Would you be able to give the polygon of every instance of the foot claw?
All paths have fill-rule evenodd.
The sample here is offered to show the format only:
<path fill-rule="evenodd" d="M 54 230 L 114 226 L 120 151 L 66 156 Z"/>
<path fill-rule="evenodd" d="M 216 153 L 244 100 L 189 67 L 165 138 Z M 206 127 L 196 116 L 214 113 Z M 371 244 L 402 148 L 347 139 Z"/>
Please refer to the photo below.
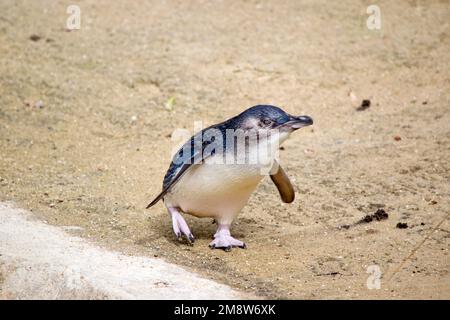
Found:
<path fill-rule="evenodd" d="M 189 242 L 194 243 L 195 242 L 195 238 L 192 233 L 190 234 L 189 234 L 188 238 Z"/>

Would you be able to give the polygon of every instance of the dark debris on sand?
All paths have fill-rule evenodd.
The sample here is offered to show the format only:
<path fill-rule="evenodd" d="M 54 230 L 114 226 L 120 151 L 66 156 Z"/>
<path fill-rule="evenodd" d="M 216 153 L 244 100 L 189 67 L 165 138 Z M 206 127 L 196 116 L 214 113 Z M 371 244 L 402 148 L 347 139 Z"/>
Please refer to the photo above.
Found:
<path fill-rule="evenodd" d="M 400 229 L 404 229 L 408 228 L 408 224 L 406 223 L 399 222 L 398 224 L 397 222 L 396 228 Z"/>
<path fill-rule="evenodd" d="M 360 111 L 362 111 L 368 109 L 371 105 L 371 101 L 368 99 L 364 99 L 361 103 L 361 105 L 355 110 Z"/>
<path fill-rule="evenodd" d="M 384 209 L 379 209 L 373 214 L 367 215 L 356 223 L 358 224 L 365 223 L 369 223 L 376 220 L 377 221 L 388 219 L 389 216 Z"/>
<path fill-rule="evenodd" d="M 366 216 L 355 223 L 351 225 L 345 224 L 347 225 L 342 225 L 337 228 L 347 230 L 351 227 L 356 225 L 365 223 L 369 223 L 373 221 L 381 221 L 387 219 L 388 219 L 389 216 L 387 212 L 383 209 L 378 209 L 375 213 L 367 215 Z"/>

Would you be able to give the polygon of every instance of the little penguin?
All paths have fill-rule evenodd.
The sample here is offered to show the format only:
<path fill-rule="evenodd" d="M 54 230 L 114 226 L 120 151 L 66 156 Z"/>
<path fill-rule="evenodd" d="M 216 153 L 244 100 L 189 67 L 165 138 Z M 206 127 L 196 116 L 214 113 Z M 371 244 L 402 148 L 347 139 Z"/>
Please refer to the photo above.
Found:
<path fill-rule="evenodd" d="M 184 213 L 199 217 L 213 218 L 217 224 L 217 230 L 212 241 L 209 245 L 211 249 L 219 248 L 228 251 L 234 247 L 247 248 L 245 243 L 232 237 L 230 233 L 231 224 L 265 175 L 269 175 L 278 189 L 283 202 L 290 203 L 294 200 L 295 195 L 293 187 L 287 175 L 277 161 L 277 152 L 282 143 L 297 129 L 314 124 L 310 116 L 292 116 L 278 107 L 270 105 L 256 105 L 225 121 L 211 126 L 202 130 L 190 138 L 173 157 L 168 170 L 164 177 L 162 191 L 147 207 L 148 209 L 162 199 L 172 219 L 173 230 L 178 240 L 183 234 L 191 245 L 195 239 L 182 215 Z"/>

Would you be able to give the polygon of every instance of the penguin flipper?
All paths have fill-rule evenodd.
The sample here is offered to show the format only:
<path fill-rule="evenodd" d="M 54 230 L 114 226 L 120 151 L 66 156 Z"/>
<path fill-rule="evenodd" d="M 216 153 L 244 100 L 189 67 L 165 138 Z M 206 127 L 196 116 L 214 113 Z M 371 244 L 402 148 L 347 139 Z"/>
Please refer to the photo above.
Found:
<path fill-rule="evenodd" d="M 275 167 L 276 172 L 270 175 L 271 179 L 276 186 L 279 192 L 281 198 L 283 202 L 288 203 L 290 203 L 294 201 L 295 197 L 295 192 L 291 182 L 289 178 L 279 163 L 275 161 L 274 165 Z"/>

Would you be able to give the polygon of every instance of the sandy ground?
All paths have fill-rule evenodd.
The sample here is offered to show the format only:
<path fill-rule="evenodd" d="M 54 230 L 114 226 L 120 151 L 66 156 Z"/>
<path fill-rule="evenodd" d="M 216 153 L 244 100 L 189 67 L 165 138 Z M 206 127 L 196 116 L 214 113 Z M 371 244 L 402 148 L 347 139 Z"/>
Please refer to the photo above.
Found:
<path fill-rule="evenodd" d="M 135 1 L 76 1 L 82 12 L 81 30 L 66 32 L 66 1 L 0 1 L 0 200 L 12 200 L 52 225 L 81 227 L 77 235 L 126 254 L 160 257 L 228 285 L 262 297 L 295 299 L 376 298 L 450 298 L 449 226 L 450 196 L 450 69 L 450 7 L 448 1 L 377 1 L 382 13 L 382 30 L 368 30 L 366 25 L 368 1 Z M 212 251 L 207 247 L 214 229 L 210 220 L 186 218 L 198 241 L 193 248 L 174 240 L 168 215 L 162 204 L 145 211 L 145 206 L 159 191 L 174 143 L 170 134 L 181 127 L 193 131 L 195 121 L 203 121 L 205 126 L 221 121 L 253 105 L 263 103 L 276 104 L 291 113 L 312 115 L 315 125 L 301 130 L 286 142 L 281 153 L 282 164 L 294 182 L 298 197 L 292 205 L 282 204 L 274 186 L 266 178 L 234 224 L 234 235 L 248 244 L 248 250 Z M 388 219 L 344 228 L 381 207 L 390 215 Z M 375 265 L 381 270 L 381 289 L 367 289 L 367 267 Z M 363 111 L 355 110 L 362 99 L 371 99 L 371 107 Z M 164 104 L 172 97 L 176 99 L 170 111 Z M 406 229 L 395 228 L 398 222 L 408 223 Z M 415 249 L 429 235 L 422 247 Z"/>
<path fill-rule="evenodd" d="M 67 233 L 77 231 L 79 227 L 67 226 L 62 230 L 39 221 L 24 210 L 20 210 L 9 204 L 0 203 L 0 241 L 1 245 L 0 272 L 2 279 L 0 290 L 0 299 L 152 299 L 242 299 L 248 297 L 237 292 L 228 287 L 200 277 L 175 265 L 164 262 L 160 259 L 129 256 L 99 248 L 78 237 L 72 236 Z"/>

